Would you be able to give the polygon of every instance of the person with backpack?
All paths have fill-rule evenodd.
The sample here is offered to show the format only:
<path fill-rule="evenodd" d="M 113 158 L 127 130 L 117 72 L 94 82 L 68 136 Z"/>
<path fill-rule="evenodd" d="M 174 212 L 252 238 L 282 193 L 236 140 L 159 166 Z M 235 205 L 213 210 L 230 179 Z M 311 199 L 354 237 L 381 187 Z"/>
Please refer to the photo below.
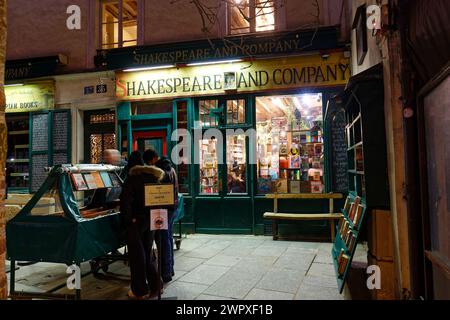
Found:
<path fill-rule="evenodd" d="M 152 149 L 147 149 L 143 155 L 144 163 L 149 166 L 153 165 L 163 170 L 164 172 L 164 176 L 159 183 L 170 183 L 174 185 L 175 205 L 168 210 L 168 230 L 159 230 L 155 232 L 155 237 L 158 249 L 158 252 L 162 252 L 161 259 L 161 267 L 162 279 L 164 283 L 170 282 L 175 273 L 174 272 L 174 256 L 173 229 L 173 225 L 176 215 L 176 211 L 178 208 L 178 180 L 176 172 L 170 160 L 166 157 L 160 157 L 156 151 Z M 160 235 L 161 243 L 158 240 Z"/>
<path fill-rule="evenodd" d="M 145 184 L 159 183 L 165 177 L 165 172 L 159 168 L 153 165 L 149 166 L 145 166 L 140 151 L 135 151 L 131 153 L 128 164 L 129 171 L 128 176 L 123 184 L 121 198 L 121 210 L 122 220 L 126 229 L 126 234 L 129 258 L 131 278 L 131 287 L 127 295 L 131 299 L 143 300 L 158 295 L 158 288 L 162 288 L 161 280 L 158 276 L 155 257 L 152 250 L 154 238 L 154 231 L 150 231 L 150 208 L 145 206 Z"/>

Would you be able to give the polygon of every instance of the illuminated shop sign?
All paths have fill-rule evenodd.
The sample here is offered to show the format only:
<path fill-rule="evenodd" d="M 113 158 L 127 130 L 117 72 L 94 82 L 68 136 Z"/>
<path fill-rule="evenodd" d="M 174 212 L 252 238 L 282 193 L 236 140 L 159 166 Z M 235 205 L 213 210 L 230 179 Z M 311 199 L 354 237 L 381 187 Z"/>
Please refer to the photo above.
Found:
<path fill-rule="evenodd" d="M 330 27 L 317 30 L 300 30 L 289 32 L 272 33 L 264 35 L 242 35 L 223 38 L 183 42 L 158 45 L 130 47 L 103 50 L 99 51 L 95 59 L 97 66 L 106 67 L 110 70 L 115 70 L 165 64 L 187 64 L 187 63 L 252 57 L 256 58 L 293 55 L 309 51 L 325 51 L 339 48 L 337 40 L 338 36 L 336 27 Z"/>
<path fill-rule="evenodd" d="M 344 57 L 342 53 L 332 53 L 326 60 L 318 55 L 271 59 L 209 65 L 142 71 L 116 73 L 116 97 L 121 100 L 136 100 L 203 95 L 220 94 L 230 91 L 239 93 L 292 88 L 330 86 L 345 85 L 350 77 L 350 69 L 348 59 Z"/>
<path fill-rule="evenodd" d="M 43 83 L 9 86 L 5 86 L 6 106 L 6 113 L 21 112 L 28 112 L 48 109 L 52 109 L 54 105 L 54 87 L 53 82 L 41 82 Z"/>

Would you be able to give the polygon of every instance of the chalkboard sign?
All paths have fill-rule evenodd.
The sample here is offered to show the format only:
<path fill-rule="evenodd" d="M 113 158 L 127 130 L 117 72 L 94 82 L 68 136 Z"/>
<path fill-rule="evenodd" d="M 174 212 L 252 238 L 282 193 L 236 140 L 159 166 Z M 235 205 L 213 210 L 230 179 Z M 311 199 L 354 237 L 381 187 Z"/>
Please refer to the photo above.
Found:
<path fill-rule="evenodd" d="M 332 175 L 332 186 L 334 192 L 340 192 L 344 193 L 348 192 L 348 168 L 346 136 L 345 127 L 346 125 L 345 114 L 344 110 L 339 110 L 331 117 L 330 124 L 331 147 Z"/>
<path fill-rule="evenodd" d="M 68 140 L 69 112 L 53 112 L 53 151 L 67 150 L 69 141 Z M 63 161 L 66 163 L 67 159 Z M 59 164 L 58 162 L 53 164 Z"/>
<path fill-rule="evenodd" d="M 49 113 L 43 114 L 34 114 L 32 117 L 32 152 L 47 151 L 48 149 L 48 121 Z"/>
<path fill-rule="evenodd" d="M 31 192 L 36 192 L 40 187 L 47 177 L 47 172 L 43 169 L 48 166 L 48 155 L 46 154 L 36 154 L 32 156 L 32 169 L 31 188 Z"/>

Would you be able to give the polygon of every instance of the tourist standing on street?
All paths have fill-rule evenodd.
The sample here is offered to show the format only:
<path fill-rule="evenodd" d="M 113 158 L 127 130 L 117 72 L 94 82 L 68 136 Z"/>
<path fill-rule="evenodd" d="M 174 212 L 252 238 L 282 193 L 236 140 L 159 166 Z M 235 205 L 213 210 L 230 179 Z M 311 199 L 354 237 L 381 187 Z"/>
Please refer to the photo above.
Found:
<path fill-rule="evenodd" d="M 161 268 L 162 278 L 165 283 L 170 282 L 174 274 L 174 263 L 173 225 L 176 214 L 175 215 L 178 205 L 178 181 L 176 172 L 172 165 L 172 162 L 166 157 L 159 158 L 158 154 L 154 149 L 149 149 L 144 152 L 143 158 L 146 165 L 154 165 L 163 170 L 165 172 L 163 179 L 159 182 L 164 183 L 170 183 L 174 185 L 175 204 L 173 208 L 168 209 L 168 230 L 160 230 L 156 231 L 155 239 L 158 240 L 160 236 L 156 233 L 160 233 L 161 244 L 156 241 L 158 248 L 158 252 L 162 252 L 161 259 L 162 263 Z"/>
<path fill-rule="evenodd" d="M 154 236 L 154 232 L 150 230 L 150 209 L 145 207 L 145 201 L 144 196 L 145 184 L 160 182 L 164 177 L 164 171 L 154 166 L 145 166 L 140 151 L 135 151 L 131 153 L 128 164 L 129 169 L 128 176 L 124 183 L 121 198 L 121 212 L 126 227 L 131 277 L 131 288 L 128 294 L 129 298 L 134 299 L 146 299 L 152 296 L 158 295 L 158 281 L 162 282 L 158 275 L 155 258 L 152 251 Z"/>

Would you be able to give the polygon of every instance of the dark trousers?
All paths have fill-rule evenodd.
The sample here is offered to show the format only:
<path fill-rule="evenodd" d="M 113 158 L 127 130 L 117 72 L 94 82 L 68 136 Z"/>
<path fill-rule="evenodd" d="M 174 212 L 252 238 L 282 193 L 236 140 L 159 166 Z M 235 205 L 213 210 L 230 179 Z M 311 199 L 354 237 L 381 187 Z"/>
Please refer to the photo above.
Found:
<path fill-rule="evenodd" d="M 174 272 L 173 243 L 173 223 L 175 216 L 175 211 L 168 211 L 168 230 L 159 230 L 155 232 L 155 238 L 158 248 L 158 252 L 162 252 L 161 259 L 161 274 L 163 278 L 167 278 L 171 277 Z M 159 237 L 161 237 L 161 243 L 159 243 Z"/>
<path fill-rule="evenodd" d="M 154 236 L 154 232 L 151 231 L 149 221 L 144 219 L 145 220 L 138 220 L 127 227 L 127 240 L 131 277 L 131 291 L 137 296 L 141 296 L 145 295 L 151 291 L 157 291 L 158 285 L 158 276 L 155 258 L 152 251 L 152 247 Z"/>

